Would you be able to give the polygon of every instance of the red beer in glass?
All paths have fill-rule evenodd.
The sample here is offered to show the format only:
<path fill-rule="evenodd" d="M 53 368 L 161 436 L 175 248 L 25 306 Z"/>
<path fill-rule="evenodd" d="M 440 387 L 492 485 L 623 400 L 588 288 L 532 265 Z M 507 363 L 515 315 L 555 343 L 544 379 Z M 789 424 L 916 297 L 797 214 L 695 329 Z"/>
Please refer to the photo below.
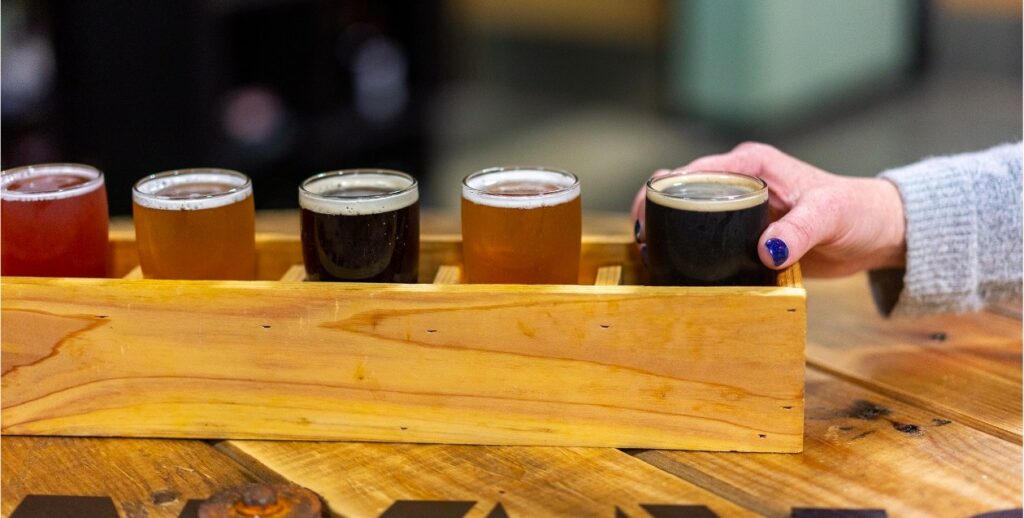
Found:
<path fill-rule="evenodd" d="M 0 252 L 0 274 L 7 276 L 100 277 L 106 275 L 108 236 L 108 207 L 103 174 L 91 166 L 76 164 L 41 164 L 10 169 L 0 173 Z"/>

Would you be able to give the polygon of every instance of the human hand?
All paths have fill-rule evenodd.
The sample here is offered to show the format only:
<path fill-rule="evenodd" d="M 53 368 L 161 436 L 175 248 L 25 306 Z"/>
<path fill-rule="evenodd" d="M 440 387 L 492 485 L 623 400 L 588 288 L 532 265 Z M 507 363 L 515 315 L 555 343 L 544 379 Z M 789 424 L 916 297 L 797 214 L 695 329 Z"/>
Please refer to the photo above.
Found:
<path fill-rule="evenodd" d="M 838 277 L 864 270 L 903 267 L 906 253 L 905 235 L 906 227 L 902 200 L 896 186 L 884 179 L 844 177 L 827 172 L 788 155 L 766 144 L 744 142 L 726 154 L 706 156 L 683 166 L 678 170 L 731 171 L 759 177 L 768 183 L 770 224 L 759 240 L 758 255 L 765 265 L 776 270 L 786 268 L 800 260 L 803 274 L 814 277 Z M 632 210 L 639 244 L 644 242 L 645 189 L 641 188 L 634 201 Z M 670 170 L 659 170 L 654 177 L 670 174 Z"/>

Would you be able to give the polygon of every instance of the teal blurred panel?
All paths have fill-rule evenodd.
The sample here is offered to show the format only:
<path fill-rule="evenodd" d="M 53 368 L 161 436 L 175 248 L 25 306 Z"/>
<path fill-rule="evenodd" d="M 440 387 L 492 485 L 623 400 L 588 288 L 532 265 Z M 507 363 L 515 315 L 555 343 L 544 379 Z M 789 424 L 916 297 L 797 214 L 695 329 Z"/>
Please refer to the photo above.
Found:
<path fill-rule="evenodd" d="M 675 108 L 727 126 L 785 126 L 788 122 L 810 117 L 849 96 L 861 94 L 877 86 L 890 84 L 905 73 L 912 59 L 915 44 L 912 32 L 915 4 L 913 0 L 676 0 L 672 3 L 669 54 L 669 103 Z"/>

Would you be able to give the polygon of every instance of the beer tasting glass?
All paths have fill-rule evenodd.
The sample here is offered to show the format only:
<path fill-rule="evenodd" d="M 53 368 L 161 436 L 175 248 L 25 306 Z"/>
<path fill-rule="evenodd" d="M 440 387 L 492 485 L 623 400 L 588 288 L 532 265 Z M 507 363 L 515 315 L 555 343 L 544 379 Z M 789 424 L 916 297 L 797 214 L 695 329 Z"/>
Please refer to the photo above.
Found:
<path fill-rule="evenodd" d="M 10 169 L 0 173 L 0 207 L 2 260 L 0 266 L 1 275 L 24 276 L 87 277 L 102 277 L 106 274 L 108 238 L 108 208 L 103 174 L 93 167 L 77 164 L 41 164 Z"/>
<path fill-rule="evenodd" d="M 370 169 L 354 169 L 322 173 L 306 179 L 299 187 L 299 202 L 301 210 L 301 239 L 305 269 L 309 280 L 320 281 L 415 283 L 418 278 L 419 236 L 419 201 L 418 184 L 412 176 L 398 171 Z"/>
<path fill-rule="evenodd" d="M 136 183 L 133 190 L 133 212 L 139 258 L 144 277 L 162 279 L 246 280 L 255 278 L 255 216 L 252 183 L 246 175 L 232 170 L 208 168 L 196 168 L 163 172 L 145 177 Z"/>
<path fill-rule="evenodd" d="M 570 284 L 578 283 L 581 242 L 581 208 L 579 179 L 569 172 L 535 167 L 490 168 L 471 174 L 463 180 L 461 209 L 464 265 L 466 278 L 469 283 Z"/>
<path fill-rule="evenodd" d="M 647 261 L 651 285 L 709 286 L 714 285 L 745 285 L 752 286 L 770 284 L 773 272 L 761 264 L 757 252 L 758 240 L 768 224 L 768 188 L 763 180 L 738 173 L 693 171 L 676 173 L 650 180 L 646 187 L 646 218 L 645 222 Z"/>

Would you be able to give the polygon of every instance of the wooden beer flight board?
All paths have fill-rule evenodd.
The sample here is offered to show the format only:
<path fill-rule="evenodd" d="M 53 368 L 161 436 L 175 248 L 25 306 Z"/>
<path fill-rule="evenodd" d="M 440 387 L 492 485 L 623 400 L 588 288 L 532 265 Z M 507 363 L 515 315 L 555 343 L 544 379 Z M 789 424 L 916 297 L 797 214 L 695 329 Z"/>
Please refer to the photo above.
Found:
<path fill-rule="evenodd" d="M 579 286 L 456 285 L 461 247 L 457 237 L 423 236 L 420 278 L 439 282 L 417 285 L 316 283 L 281 280 L 301 258 L 300 243 L 294 236 L 262 234 L 257 239 L 259 281 L 238 282 L 3 278 L 3 337 L 2 422 L 3 434 L 186 438 L 341 440 L 467 444 L 589 446 L 798 453 L 803 447 L 805 295 L 797 268 L 782 273 L 775 288 L 676 288 L 638 286 L 642 269 L 629 239 L 585 238 Z M 112 233 L 112 273 L 124 277 L 137 263 L 131 234 Z"/>

